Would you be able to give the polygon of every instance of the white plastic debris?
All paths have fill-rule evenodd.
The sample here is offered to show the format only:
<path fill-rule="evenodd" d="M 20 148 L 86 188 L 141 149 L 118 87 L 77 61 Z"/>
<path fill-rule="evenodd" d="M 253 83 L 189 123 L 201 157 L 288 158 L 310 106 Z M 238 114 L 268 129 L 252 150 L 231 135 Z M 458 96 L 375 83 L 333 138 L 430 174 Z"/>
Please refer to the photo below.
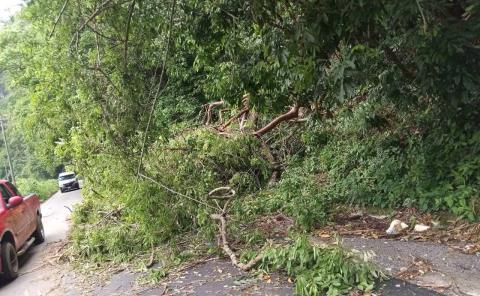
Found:
<path fill-rule="evenodd" d="M 396 219 L 391 222 L 390 226 L 386 231 L 386 233 L 390 235 L 394 235 L 398 234 L 408 227 L 409 226 L 405 223 L 399 220 Z"/>
<path fill-rule="evenodd" d="M 370 217 L 374 219 L 381 220 L 383 220 L 389 217 L 386 215 L 367 215 Z"/>
<path fill-rule="evenodd" d="M 414 231 L 417 232 L 423 232 L 431 228 L 429 227 L 431 226 L 429 226 L 422 224 L 416 224 L 414 228 Z"/>

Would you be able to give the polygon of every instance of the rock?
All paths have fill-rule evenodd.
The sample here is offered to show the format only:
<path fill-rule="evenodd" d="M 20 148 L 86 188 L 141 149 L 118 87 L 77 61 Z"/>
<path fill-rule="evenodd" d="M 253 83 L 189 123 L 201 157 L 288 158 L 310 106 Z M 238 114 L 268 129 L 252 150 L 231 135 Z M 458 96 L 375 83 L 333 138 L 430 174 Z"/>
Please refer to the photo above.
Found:
<path fill-rule="evenodd" d="M 408 227 L 409 226 L 405 223 L 399 220 L 396 219 L 391 222 L 390 226 L 386 231 L 386 233 L 390 235 L 394 235 L 398 234 Z"/>

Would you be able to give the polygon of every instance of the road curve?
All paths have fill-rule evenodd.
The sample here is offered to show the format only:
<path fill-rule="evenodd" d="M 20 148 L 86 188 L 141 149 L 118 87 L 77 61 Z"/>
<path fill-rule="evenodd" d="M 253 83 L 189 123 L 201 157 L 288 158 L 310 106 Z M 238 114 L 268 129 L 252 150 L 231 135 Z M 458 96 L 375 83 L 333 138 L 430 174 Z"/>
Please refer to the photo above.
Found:
<path fill-rule="evenodd" d="M 31 247 L 24 255 L 20 257 L 20 276 L 12 282 L 8 283 L 0 282 L 0 296 L 22 296 L 53 295 L 52 291 L 61 285 L 60 281 L 62 277 L 49 271 L 49 265 L 44 257 L 49 257 L 46 253 L 52 250 L 54 245 L 59 243 L 66 238 L 70 223 L 71 210 L 82 199 L 80 190 L 61 194 L 59 191 L 41 205 L 46 239 L 44 243 L 40 245 Z"/>

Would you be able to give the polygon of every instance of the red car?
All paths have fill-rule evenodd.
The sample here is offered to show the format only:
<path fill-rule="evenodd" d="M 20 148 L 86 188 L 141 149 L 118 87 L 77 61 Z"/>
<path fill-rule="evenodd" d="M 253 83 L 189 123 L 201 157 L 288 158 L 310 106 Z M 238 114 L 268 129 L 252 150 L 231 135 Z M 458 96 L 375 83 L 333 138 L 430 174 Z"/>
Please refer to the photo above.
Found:
<path fill-rule="evenodd" d="M 41 243 L 45 240 L 39 197 L 33 194 L 23 197 L 14 186 L 9 182 L 4 180 L 0 180 L 0 274 L 6 280 L 12 280 L 18 276 L 18 271 L 19 267 L 18 260 L 18 256 L 23 254 L 34 242 Z"/>

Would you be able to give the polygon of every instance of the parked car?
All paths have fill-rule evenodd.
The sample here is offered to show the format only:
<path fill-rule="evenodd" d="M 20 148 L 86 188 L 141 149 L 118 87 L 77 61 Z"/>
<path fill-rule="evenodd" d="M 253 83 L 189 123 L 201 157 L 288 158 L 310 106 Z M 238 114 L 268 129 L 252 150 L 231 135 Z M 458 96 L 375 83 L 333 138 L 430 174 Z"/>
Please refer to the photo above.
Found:
<path fill-rule="evenodd" d="M 17 277 L 19 265 L 18 260 L 18 256 L 22 255 L 34 243 L 44 243 L 45 237 L 40 206 L 40 201 L 37 195 L 33 194 L 23 197 L 18 191 L 15 186 L 5 180 L 0 180 L 0 275 L 7 280 L 11 280 Z"/>
<path fill-rule="evenodd" d="M 76 190 L 80 189 L 80 187 L 78 179 L 75 173 L 73 172 L 64 172 L 59 174 L 58 181 L 60 191 L 63 193 L 66 191 L 72 190 Z"/>

